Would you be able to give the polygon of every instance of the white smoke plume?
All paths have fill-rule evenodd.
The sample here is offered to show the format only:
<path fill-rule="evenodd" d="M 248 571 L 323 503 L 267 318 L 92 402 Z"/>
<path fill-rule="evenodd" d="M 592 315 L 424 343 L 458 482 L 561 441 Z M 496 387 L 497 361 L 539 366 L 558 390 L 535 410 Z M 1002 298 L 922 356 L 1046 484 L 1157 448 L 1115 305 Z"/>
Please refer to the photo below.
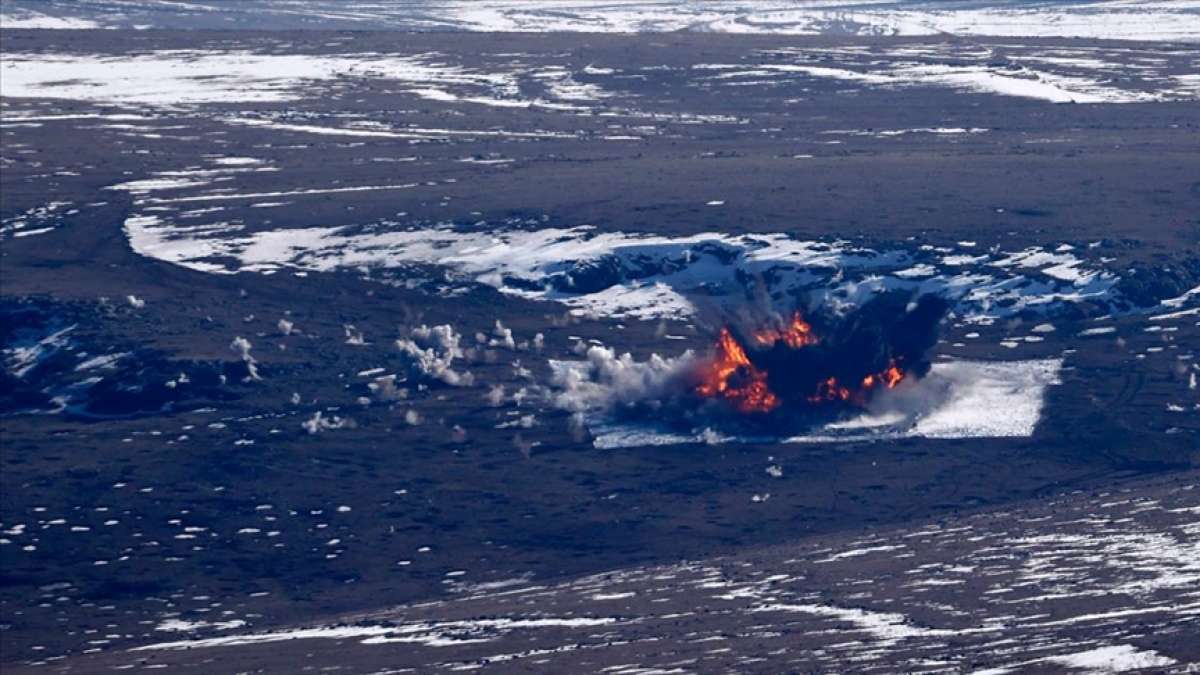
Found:
<path fill-rule="evenodd" d="M 361 346 L 366 345 L 365 337 L 362 331 L 352 324 L 344 324 L 345 343 L 350 345 Z"/>
<path fill-rule="evenodd" d="M 425 344 L 431 344 L 456 357 L 462 357 L 461 342 L 461 336 L 449 324 L 445 324 L 431 327 L 423 324 L 411 330 L 411 336 Z"/>
<path fill-rule="evenodd" d="M 665 358 L 653 353 L 645 362 L 636 361 L 628 352 L 619 356 L 610 348 L 594 346 L 587 350 L 585 362 L 551 361 L 552 384 L 558 391 L 553 394 L 553 403 L 559 408 L 573 412 L 601 411 L 624 406 L 651 403 L 660 397 L 694 368 L 696 357 L 690 349 L 677 357 Z"/>
<path fill-rule="evenodd" d="M 252 358 L 249 353 L 252 348 L 252 344 L 245 338 L 240 336 L 236 336 L 230 345 L 230 349 L 235 353 L 243 360 L 251 360 Z"/>
<path fill-rule="evenodd" d="M 244 337 L 238 336 L 230 343 L 230 348 L 246 365 L 248 374 L 246 380 L 252 380 L 257 381 L 262 379 L 258 373 L 255 359 L 250 354 L 252 344 Z"/>
<path fill-rule="evenodd" d="M 451 367 L 455 360 L 465 356 L 461 347 L 461 336 L 449 325 L 430 326 L 421 325 L 411 331 L 409 338 L 401 338 L 396 341 L 397 348 L 407 357 L 410 375 L 414 377 L 437 381 L 453 386 L 470 386 L 475 383 L 472 373 L 456 371 Z"/>
<path fill-rule="evenodd" d="M 344 428 L 353 428 L 355 425 L 353 421 L 347 418 L 343 418 L 338 416 L 324 417 L 320 411 L 316 411 L 312 417 L 301 424 L 302 428 L 309 434 L 316 434 L 322 431 Z"/>
<path fill-rule="evenodd" d="M 536 425 L 536 416 L 531 414 L 518 417 L 496 425 L 495 428 L 497 429 L 516 428 L 529 429 Z"/>
<path fill-rule="evenodd" d="M 568 422 L 568 429 L 573 441 L 581 443 L 587 441 L 590 435 L 586 425 L 586 418 L 583 412 L 576 412 L 570 415 Z"/>
<path fill-rule="evenodd" d="M 512 363 L 513 375 L 515 378 L 531 380 L 534 379 L 532 371 L 522 366 L 521 361 L 518 359 Z"/>
<path fill-rule="evenodd" d="M 388 375 L 376 378 L 367 385 L 373 396 L 380 401 L 393 402 L 405 399 L 408 397 L 409 392 L 407 388 L 401 388 L 396 386 L 396 375 Z"/>
<path fill-rule="evenodd" d="M 528 441 L 519 433 L 517 433 L 513 440 L 514 447 L 527 459 L 531 458 L 533 449 L 540 443 L 534 441 Z"/>
<path fill-rule="evenodd" d="M 493 331 L 493 338 L 488 342 L 489 346 L 498 347 L 504 347 L 508 349 L 515 349 L 516 345 L 512 330 L 504 326 L 498 318 L 495 323 L 495 327 Z"/>

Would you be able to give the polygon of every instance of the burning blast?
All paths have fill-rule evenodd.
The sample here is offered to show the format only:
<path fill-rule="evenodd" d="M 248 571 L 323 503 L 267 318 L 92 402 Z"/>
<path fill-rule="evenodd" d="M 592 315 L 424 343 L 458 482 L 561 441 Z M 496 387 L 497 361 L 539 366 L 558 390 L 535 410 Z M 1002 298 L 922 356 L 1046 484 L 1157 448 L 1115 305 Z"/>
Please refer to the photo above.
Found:
<path fill-rule="evenodd" d="M 950 307 L 940 296 L 928 295 L 915 298 L 909 292 L 882 293 L 846 315 L 827 310 L 794 313 L 786 319 L 760 323 L 748 329 L 728 322 L 719 332 L 711 356 L 697 356 L 689 352 L 672 360 L 655 356 L 645 363 L 597 346 L 588 351 L 586 362 L 560 367 L 554 383 L 559 389 L 558 406 L 576 413 L 603 412 L 610 416 L 647 420 L 692 429 L 705 427 L 790 432 L 809 427 L 847 410 L 865 407 L 877 393 L 926 376 L 930 368 L 928 353 L 938 339 L 938 326 Z"/>
<path fill-rule="evenodd" d="M 949 305 L 938 296 L 926 295 L 913 302 L 907 294 L 892 293 L 880 295 L 844 317 L 815 314 L 812 324 L 797 310 L 786 324 L 743 332 L 729 326 L 721 329 L 712 359 L 699 368 L 695 393 L 704 398 L 725 400 L 738 413 L 756 415 L 850 406 L 863 407 L 874 392 L 898 386 L 905 379 L 923 377 L 931 367 L 926 354 L 936 342 L 938 326 Z"/>

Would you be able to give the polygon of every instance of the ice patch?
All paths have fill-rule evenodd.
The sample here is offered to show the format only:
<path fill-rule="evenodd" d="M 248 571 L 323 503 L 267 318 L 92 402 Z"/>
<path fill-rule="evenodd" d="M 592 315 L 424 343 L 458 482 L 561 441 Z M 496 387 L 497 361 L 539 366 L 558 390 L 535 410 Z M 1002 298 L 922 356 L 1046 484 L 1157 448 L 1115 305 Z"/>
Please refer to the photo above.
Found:
<path fill-rule="evenodd" d="M 0 27 L 7 29 L 71 30 L 92 29 L 101 27 L 96 21 L 75 17 L 58 17 L 24 8 L 15 10 L 4 7 L 3 13 L 0 13 Z"/>
<path fill-rule="evenodd" d="M 219 631 L 232 630 L 246 625 L 245 620 L 234 620 L 214 622 L 198 621 L 188 621 L 176 618 L 166 620 L 155 627 L 155 631 L 172 632 L 192 632 L 202 630 L 215 630 Z"/>
<path fill-rule="evenodd" d="M 1191 289 L 1179 296 L 1170 299 L 1162 300 L 1160 304 L 1166 307 L 1177 308 L 1183 307 L 1187 303 L 1193 298 L 1200 298 L 1200 285 Z"/>
<path fill-rule="evenodd" d="M 1101 647 L 1076 653 L 1049 657 L 1041 660 L 1072 668 L 1083 669 L 1090 673 L 1116 673 L 1153 668 L 1160 668 L 1177 664 L 1176 660 L 1159 654 L 1152 650 L 1143 650 L 1130 645 L 1117 645 L 1115 646 Z"/>
<path fill-rule="evenodd" d="M 548 138 L 567 139 L 576 138 L 575 134 L 562 132 L 536 131 L 517 132 L 493 129 L 459 129 L 404 127 L 397 129 L 383 127 L 371 128 L 333 127 L 308 124 L 296 124 L 264 119 L 238 118 L 228 118 L 223 121 L 233 124 L 301 133 L 321 135 L 401 139 L 434 141 L 456 139 L 468 139 L 476 137 L 489 138 Z"/>
<path fill-rule="evenodd" d="M 1118 2 L 1062 2 L 1010 3 L 993 0 L 965 3 L 902 3 L 865 0 L 741 0 L 737 2 L 693 2 L 686 0 L 559 0 L 539 3 L 508 0 L 442 0 L 422 3 L 417 10 L 408 2 L 359 3 L 350 8 L 335 0 L 271 3 L 272 17 L 285 27 L 425 31 L 642 33 L 677 32 L 796 35 L 923 36 L 1020 36 L 1183 41 L 1200 39 L 1195 3 L 1178 0 L 1122 0 Z M 156 3 L 156 13 L 118 12 L 85 7 L 66 12 L 48 3 L 43 12 L 5 6 L 2 16 L 5 28 L 208 28 L 231 25 L 245 10 L 232 3 L 210 0 L 193 0 L 187 3 Z"/>
<path fill-rule="evenodd" d="M 132 354 L 128 352 L 124 352 L 113 354 L 101 355 L 89 358 L 77 365 L 74 370 L 79 371 L 94 369 L 98 369 L 102 370 L 114 368 L 119 361 L 124 358 Z"/>
<path fill-rule="evenodd" d="M 262 644 L 294 640 L 363 638 L 362 644 L 410 643 L 434 647 L 440 647 L 495 640 L 515 631 L 546 628 L 586 628 L 619 624 L 616 618 L 556 617 L 541 618 L 502 618 L 388 625 L 359 625 L 309 628 L 263 633 L 159 643 L 135 647 L 130 651 L 180 650 Z"/>
<path fill-rule="evenodd" d="M 951 630 L 926 628 L 913 625 L 909 619 L 901 614 L 814 604 L 799 604 L 773 603 L 754 607 L 749 611 L 758 612 L 796 612 L 816 615 L 852 624 L 859 630 L 869 633 L 871 637 L 885 644 L 907 638 L 953 636 L 957 631 Z"/>
<path fill-rule="evenodd" d="M 113 56 L 89 54 L 6 52 L 0 91 L 4 97 L 57 98 L 127 104 L 170 105 L 221 102 L 288 101 L 302 96 L 301 85 L 308 83 L 332 84 L 344 77 L 371 78 L 412 83 L 448 84 L 511 92 L 516 89 L 510 75 L 499 73 L 482 73 L 442 63 L 428 57 L 370 54 L 329 55 L 263 54 L 246 51 L 160 50 L 144 54 Z"/>
<path fill-rule="evenodd" d="M 897 51 L 889 59 L 869 62 L 868 70 L 840 67 L 772 63 L 730 64 L 700 64 L 691 67 L 700 70 L 720 70 L 719 74 L 708 77 L 710 81 L 732 83 L 741 77 L 770 78 L 775 81 L 800 75 L 815 78 L 838 80 L 863 86 L 890 87 L 938 86 L 963 91 L 1040 100 L 1056 103 L 1131 103 L 1195 98 L 1184 89 L 1164 87 L 1152 92 L 1120 88 L 1112 84 L 1110 77 L 1059 74 L 1022 66 L 995 67 L 985 64 L 914 63 Z M 945 127 L 874 131 L 846 131 L 842 133 L 883 137 L 917 133 L 945 134 L 980 133 L 988 130 Z M 781 49 L 768 52 L 774 54 L 804 56 L 805 51 Z M 846 65 L 864 68 L 856 62 Z"/>
<path fill-rule="evenodd" d="M 554 32 L 573 31 L 635 33 L 683 31 L 752 34 L 813 35 L 848 32 L 866 36 L 891 35 L 936 35 L 1051 36 L 1149 40 L 1200 40 L 1200 29 L 1195 28 L 1195 8 L 1188 5 L 1141 1 L 1123 2 L 1115 7 L 1091 3 L 1053 4 L 1044 7 L 994 3 L 948 9 L 908 8 L 891 3 L 849 3 L 842 0 L 823 0 L 801 3 L 785 0 L 752 0 L 733 3 L 655 2 L 612 2 L 582 1 L 555 4 L 552 8 L 512 2 L 471 2 L 447 3 L 438 23 L 464 30 L 518 32 Z"/>
<path fill-rule="evenodd" d="M 1041 414 L 1046 386 L 1059 384 L 1058 374 L 1062 365 L 1061 358 L 1031 361 L 1003 362 L 956 362 L 935 364 L 929 377 L 936 381 L 945 377 L 951 388 L 950 400 L 919 418 L 911 431 L 911 435 L 933 438 L 997 437 L 1027 437 L 1032 435 Z"/>
<path fill-rule="evenodd" d="M 61 214 L 71 202 L 52 201 L 47 204 L 29 209 L 19 214 L 0 221 L 0 238 L 10 235 L 17 238 L 37 235 L 52 231 L 61 223 Z"/>
<path fill-rule="evenodd" d="M 23 378 L 41 363 L 69 345 L 71 341 L 69 335 L 77 326 L 73 324 L 37 340 L 30 340 L 16 343 L 2 351 L 5 357 L 5 365 L 11 375 L 17 378 Z"/>
<path fill-rule="evenodd" d="M 132 105 L 174 106 L 218 102 L 269 102 L 295 100 L 304 96 L 306 88 L 317 86 L 327 89 L 342 87 L 347 78 L 383 80 L 407 86 L 406 92 L 428 100 L 455 103 L 462 102 L 509 108 L 539 108 L 573 113 L 589 111 L 589 106 L 613 95 L 594 83 L 580 83 L 566 68 L 544 68 L 537 70 L 512 65 L 503 70 L 485 71 L 448 63 L 438 54 L 405 55 L 370 53 L 325 55 L 256 53 L 244 50 L 158 50 L 150 53 L 123 55 L 20 52 L 6 53 L 0 93 L 4 96 L 69 99 Z M 548 98 L 523 96 L 521 82 L 540 82 Z M 354 130 L 342 129 L 331 133 L 352 134 Z"/>

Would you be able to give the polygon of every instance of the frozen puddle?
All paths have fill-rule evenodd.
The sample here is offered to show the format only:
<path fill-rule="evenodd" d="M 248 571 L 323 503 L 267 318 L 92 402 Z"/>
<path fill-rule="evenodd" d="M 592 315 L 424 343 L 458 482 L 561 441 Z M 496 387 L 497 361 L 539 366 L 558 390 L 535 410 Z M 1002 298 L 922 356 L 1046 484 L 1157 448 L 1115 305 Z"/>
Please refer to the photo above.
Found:
<path fill-rule="evenodd" d="M 1062 359 L 996 362 L 962 361 L 934 364 L 929 375 L 918 383 L 905 385 L 877 397 L 872 404 L 873 410 L 854 417 L 829 423 L 808 433 L 784 439 L 788 443 L 855 442 L 917 437 L 950 439 L 957 438 L 1030 437 L 1041 417 L 1046 387 L 1059 383 Z M 590 425 L 596 447 L 605 449 L 635 446 L 698 443 L 780 442 L 774 438 L 726 436 L 707 429 L 683 433 L 636 424 L 616 422 L 597 417 Z"/>

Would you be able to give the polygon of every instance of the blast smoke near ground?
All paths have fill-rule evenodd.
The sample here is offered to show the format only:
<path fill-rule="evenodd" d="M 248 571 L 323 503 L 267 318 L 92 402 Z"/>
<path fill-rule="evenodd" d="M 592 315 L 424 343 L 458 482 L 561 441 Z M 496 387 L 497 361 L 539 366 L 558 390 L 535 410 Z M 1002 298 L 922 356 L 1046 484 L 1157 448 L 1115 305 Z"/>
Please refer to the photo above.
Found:
<path fill-rule="evenodd" d="M 13 673 L 196 672 L 896 673 L 1191 672 L 1199 668 L 1200 250 L 1198 11 L 1191 3 L 812 0 L 471 2 L 0 0 L 0 670 Z"/>

